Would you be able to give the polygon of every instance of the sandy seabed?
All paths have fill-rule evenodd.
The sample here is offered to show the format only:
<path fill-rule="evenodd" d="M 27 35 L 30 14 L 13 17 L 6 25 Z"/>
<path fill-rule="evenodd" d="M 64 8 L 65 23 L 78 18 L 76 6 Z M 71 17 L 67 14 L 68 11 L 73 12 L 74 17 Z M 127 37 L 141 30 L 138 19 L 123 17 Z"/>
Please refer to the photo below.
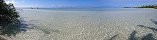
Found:
<path fill-rule="evenodd" d="M 154 20 L 157 20 L 157 10 L 151 9 L 124 9 L 114 10 L 114 9 L 106 11 L 64 11 L 52 10 L 34 9 L 23 9 L 20 13 L 21 19 L 22 17 L 24 21 L 27 21 L 24 23 L 29 24 L 33 24 L 28 26 L 29 27 L 33 29 L 27 29 L 27 31 L 19 33 L 15 36 L 11 36 L 11 38 L 6 38 L 9 40 L 131 40 L 138 39 L 138 40 L 146 38 L 149 39 L 148 37 L 153 37 L 151 38 L 157 39 L 157 34 L 156 27 L 157 29 L 157 24 L 155 24 L 156 21 Z M 153 28 L 155 29 L 150 29 Z"/>

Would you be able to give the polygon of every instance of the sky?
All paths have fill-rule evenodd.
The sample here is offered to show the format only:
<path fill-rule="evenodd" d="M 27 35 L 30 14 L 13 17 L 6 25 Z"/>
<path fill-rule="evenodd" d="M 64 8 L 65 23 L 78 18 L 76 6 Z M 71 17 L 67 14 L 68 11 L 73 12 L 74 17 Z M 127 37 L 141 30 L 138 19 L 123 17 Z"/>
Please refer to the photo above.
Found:
<path fill-rule="evenodd" d="M 32 7 L 47 8 L 64 8 L 68 7 L 73 8 L 98 8 L 96 7 L 100 8 L 98 7 L 105 8 L 112 8 L 127 7 L 137 6 L 148 5 L 157 4 L 157 0 L 5 0 L 6 3 L 13 3 L 15 7 Z"/>

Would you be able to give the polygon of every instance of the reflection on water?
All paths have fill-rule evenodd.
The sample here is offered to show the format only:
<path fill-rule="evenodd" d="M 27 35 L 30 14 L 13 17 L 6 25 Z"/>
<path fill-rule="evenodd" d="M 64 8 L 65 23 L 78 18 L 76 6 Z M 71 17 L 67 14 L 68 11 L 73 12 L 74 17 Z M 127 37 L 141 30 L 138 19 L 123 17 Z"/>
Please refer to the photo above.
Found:
<path fill-rule="evenodd" d="M 157 31 L 157 29 L 155 28 L 149 27 L 142 25 L 137 25 L 137 26 L 146 28 L 150 29 L 154 31 Z"/>
<path fill-rule="evenodd" d="M 153 36 L 153 35 L 154 34 L 150 33 L 148 35 L 141 37 L 143 38 L 137 37 L 136 36 L 137 31 L 133 31 L 130 35 L 130 36 L 129 40 L 156 40 Z"/>
<path fill-rule="evenodd" d="M 154 38 L 152 33 L 150 33 L 147 35 L 142 37 L 142 40 L 157 40 L 157 39 Z M 155 32 L 157 32 L 157 29 L 155 28 L 142 25 L 137 25 L 138 27 L 142 27 L 147 28 Z M 157 21 L 153 19 L 151 19 L 151 23 L 152 22 L 157 25 Z"/>
<path fill-rule="evenodd" d="M 138 25 L 136 26 L 147 28 L 153 30 L 151 31 L 156 31 L 157 33 L 157 29 L 155 28 L 149 27 L 142 25 Z M 152 19 L 151 20 L 152 22 L 157 25 L 157 21 L 156 21 Z"/>
<path fill-rule="evenodd" d="M 129 40 L 137 40 L 137 39 L 136 35 L 137 31 L 133 31 L 130 35 L 130 36 Z"/>
<path fill-rule="evenodd" d="M 157 39 L 154 38 L 152 33 L 150 33 L 147 35 L 142 37 L 142 40 L 157 40 Z"/>
<path fill-rule="evenodd" d="M 157 25 L 157 20 L 153 19 L 151 19 L 152 22 Z"/>

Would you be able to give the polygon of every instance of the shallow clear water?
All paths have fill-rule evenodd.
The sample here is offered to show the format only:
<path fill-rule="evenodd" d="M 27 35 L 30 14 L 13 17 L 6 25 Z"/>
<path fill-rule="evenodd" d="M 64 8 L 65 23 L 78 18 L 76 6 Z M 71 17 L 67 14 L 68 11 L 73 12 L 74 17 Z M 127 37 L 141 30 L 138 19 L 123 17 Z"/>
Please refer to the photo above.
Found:
<path fill-rule="evenodd" d="M 14 37 L 13 36 L 10 40 L 14 39 L 15 40 L 130 40 L 139 39 L 137 40 L 144 39 L 157 39 L 157 10 L 155 9 L 104 9 L 100 11 L 97 8 L 97 11 L 76 11 L 78 10 L 73 11 L 67 10 L 69 11 L 63 10 L 55 10 L 37 9 L 23 9 L 18 13 L 20 13 L 21 19 L 25 21 L 24 23 L 29 24 L 27 27 L 32 29 L 27 29 L 26 32 L 22 32 L 18 34 Z"/>

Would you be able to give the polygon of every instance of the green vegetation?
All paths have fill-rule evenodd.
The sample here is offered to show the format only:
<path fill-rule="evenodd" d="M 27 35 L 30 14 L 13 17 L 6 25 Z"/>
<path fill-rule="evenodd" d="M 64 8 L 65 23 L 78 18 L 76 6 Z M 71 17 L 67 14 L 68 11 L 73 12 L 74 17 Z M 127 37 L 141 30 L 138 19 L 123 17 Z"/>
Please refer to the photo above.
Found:
<path fill-rule="evenodd" d="M 14 6 L 12 6 L 14 5 L 10 3 L 8 4 L 5 3 L 4 0 L 0 0 L 0 35 L 8 35 L 9 36 L 14 35 L 19 32 L 20 28 L 21 25 L 19 24 L 21 24 L 19 20 L 18 21 L 19 14 L 18 16 L 18 12 L 16 12 L 16 10 Z M 0 39 L 1 39 L 1 38 L 0 37 Z"/>
<path fill-rule="evenodd" d="M 139 8 L 157 8 L 157 5 L 145 5 L 147 6 L 136 7 Z"/>
<path fill-rule="evenodd" d="M 15 6 L 14 8 L 13 4 L 9 3 L 10 4 L 6 4 L 3 0 L 0 0 L 0 17 L 1 21 L 3 19 L 13 19 L 19 17 L 18 13 L 16 11 Z"/>

